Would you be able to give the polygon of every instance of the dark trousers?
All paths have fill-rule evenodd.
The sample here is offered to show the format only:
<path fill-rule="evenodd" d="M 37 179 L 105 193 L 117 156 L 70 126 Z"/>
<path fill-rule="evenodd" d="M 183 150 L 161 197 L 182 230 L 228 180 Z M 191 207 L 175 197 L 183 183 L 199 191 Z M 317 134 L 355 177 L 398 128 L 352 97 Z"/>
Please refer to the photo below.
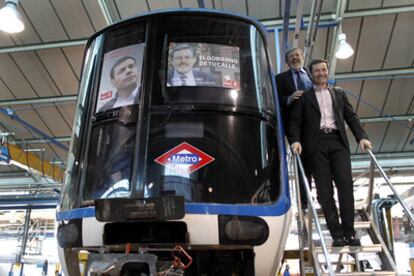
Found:
<path fill-rule="evenodd" d="M 332 238 L 337 239 L 345 236 L 346 238 L 355 235 L 354 224 L 354 206 L 353 185 L 350 156 L 349 152 L 338 134 L 321 134 L 321 138 L 315 152 L 307 158 L 309 168 L 314 179 L 317 191 L 317 198 L 322 207 L 325 218 Z M 339 222 L 338 213 L 335 202 L 334 195 L 334 190 L 332 180 L 334 180 L 337 190 L 341 220 L 341 225 Z"/>

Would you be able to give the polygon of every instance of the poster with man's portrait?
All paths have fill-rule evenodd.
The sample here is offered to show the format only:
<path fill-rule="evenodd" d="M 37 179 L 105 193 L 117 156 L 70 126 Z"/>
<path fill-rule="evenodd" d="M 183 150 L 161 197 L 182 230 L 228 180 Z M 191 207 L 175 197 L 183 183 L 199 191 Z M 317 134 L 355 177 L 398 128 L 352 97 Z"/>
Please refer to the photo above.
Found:
<path fill-rule="evenodd" d="M 228 88 L 236 90 L 240 89 L 240 66 L 239 62 L 240 58 L 239 47 L 216 44 L 206 43 L 169 43 L 169 54 L 167 80 L 167 87 L 184 86 L 207 86 Z"/>
<path fill-rule="evenodd" d="M 139 103 L 142 71 L 144 47 L 144 43 L 141 43 L 116 49 L 106 53 L 104 56 L 103 63 L 98 93 L 96 112 L 101 112 L 115 108 Z"/>

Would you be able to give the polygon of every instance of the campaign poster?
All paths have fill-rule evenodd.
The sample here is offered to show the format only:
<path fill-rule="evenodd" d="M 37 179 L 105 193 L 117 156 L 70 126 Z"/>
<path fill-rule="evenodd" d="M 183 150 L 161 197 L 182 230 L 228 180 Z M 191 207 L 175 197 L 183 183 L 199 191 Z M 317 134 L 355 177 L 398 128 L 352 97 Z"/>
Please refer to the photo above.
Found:
<path fill-rule="evenodd" d="M 184 86 L 205 86 L 220 87 L 238 90 L 240 89 L 240 51 L 238 47 L 217 44 L 205 43 L 169 43 L 169 54 L 167 80 L 167 87 Z"/>
<path fill-rule="evenodd" d="M 101 112 L 115 108 L 139 103 L 142 71 L 144 47 L 144 43 L 140 43 L 116 49 L 106 53 L 104 56 L 98 93 L 96 112 Z"/>

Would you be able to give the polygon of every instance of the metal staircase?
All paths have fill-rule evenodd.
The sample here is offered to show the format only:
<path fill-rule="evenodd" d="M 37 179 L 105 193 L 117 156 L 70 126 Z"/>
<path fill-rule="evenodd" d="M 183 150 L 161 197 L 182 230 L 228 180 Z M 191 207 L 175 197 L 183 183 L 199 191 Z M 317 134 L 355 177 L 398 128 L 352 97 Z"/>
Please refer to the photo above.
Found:
<path fill-rule="evenodd" d="M 328 259 L 330 260 L 333 272 L 337 275 L 396 275 L 396 268 L 393 260 L 375 225 L 370 221 L 364 210 L 356 210 L 356 216 L 355 229 L 362 242 L 362 246 L 353 246 L 335 247 L 327 246 Z M 308 266 L 313 266 L 316 275 L 330 275 L 323 249 L 320 239 L 307 240 L 309 245 L 307 248 L 310 253 L 307 263 Z M 322 236 L 327 245 L 331 245 L 331 240 L 329 232 L 327 231 L 323 216 L 318 211 L 318 221 L 321 221 Z M 315 230 L 315 223 L 309 213 L 304 218 L 304 225 L 306 232 L 316 234 Z M 377 263 L 380 265 L 376 270 L 371 266 L 370 261 L 378 259 Z M 363 264 L 369 264 L 368 266 Z"/>
<path fill-rule="evenodd" d="M 306 179 L 300 157 L 296 155 L 294 157 L 295 186 L 297 193 L 297 201 L 298 209 L 301 210 L 299 184 L 299 176 L 304 180 L 308 203 L 308 210 L 305 212 L 298 212 L 298 223 L 299 251 L 301 275 L 350 275 L 354 276 L 365 275 L 397 275 L 396 265 L 392 256 L 373 218 L 371 205 L 374 191 L 373 183 L 374 165 L 376 166 L 386 182 L 391 188 L 397 201 L 401 204 L 407 213 L 412 224 L 414 225 L 413 215 L 405 204 L 396 192 L 385 173 L 378 163 L 374 155 L 369 150 L 369 154 L 371 158 L 369 195 L 364 207 L 355 209 L 355 227 L 357 234 L 361 239 L 361 246 L 354 246 L 334 247 L 330 246 L 332 241 L 321 210 L 317 207 L 316 200 L 313 199 Z"/>
<path fill-rule="evenodd" d="M 44 238 L 40 238 L 45 235 L 45 226 L 41 225 L 41 221 L 37 219 L 30 219 L 31 211 L 27 212 L 25 221 L 19 228 L 17 231 L 18 240 L 17 238 L 16 257 L 19 262 L 24 255 L 41 255 L 43 239 Z"/>

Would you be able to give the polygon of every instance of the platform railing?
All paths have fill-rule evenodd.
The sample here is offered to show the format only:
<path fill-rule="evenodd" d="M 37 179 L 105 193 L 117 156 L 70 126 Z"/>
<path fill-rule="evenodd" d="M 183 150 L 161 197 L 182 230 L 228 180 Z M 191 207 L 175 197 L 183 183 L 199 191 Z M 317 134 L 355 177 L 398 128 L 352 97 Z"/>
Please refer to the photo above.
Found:
<path fill-rule="evenodd" d="M 369 189 L 368 194 L 366 208 L 367 213 L 369 214 L 371 210 L 372 203 L 374 190 L 374 165 L 375 165 L 385 181 L 388 185 L 393 193 L 398 202 L 403 208 L 412 226 L 413 224 L 414 226 L 414 216 L 413 214 L 408 207 L 396 190 L 394 186 L 391 182 L 388 176 L 380 165 L 377 159 L 371 150 L 367 150 L 371 160 L 370 169 Z"/>
<path fill-rule="evenodd" d="M 302 260 L 301 265 L 301 275 L 305 275 L 303 263 L 304 261 L 303 245 L 303 241 L 301 236 L 303 227 L 303 215 L 301 209 L 299 182 L 299 177 L 301 177 L 303 181 L 308 205 L 308 209 L 310 210 L 310 214 L 314 221 L 317 233 L 319 235 L 323 254 L 325 259 L 328 271 L 327 272 L 329 276 L 334 276 L 335 274 L 327 247 L 323 236 L 321 227 L 316 210 L 309 186 L 308 180 L 305 174 L 301 159 L 298 154 L 294 154 L 293 159 L 295 178 L 295 186 L 297 194 L 297 202 L 299 218 L 299 234 L 298 232 L 300 251 L 300 255 Z M 307 232 L 310 249 L 312 249 L 312 244 L 311 240 L 312 234 L 312 230 L 310 226 Z M 323 273 L 320 266 L 316 267 L 315 264 L 316 275 L 320 275 Z M 314 263 L 318 262 L 317 256 L 313 256 L 314 258 Z M 310 225 L 312 224 L 312 218 L 308 221 Z"/>

